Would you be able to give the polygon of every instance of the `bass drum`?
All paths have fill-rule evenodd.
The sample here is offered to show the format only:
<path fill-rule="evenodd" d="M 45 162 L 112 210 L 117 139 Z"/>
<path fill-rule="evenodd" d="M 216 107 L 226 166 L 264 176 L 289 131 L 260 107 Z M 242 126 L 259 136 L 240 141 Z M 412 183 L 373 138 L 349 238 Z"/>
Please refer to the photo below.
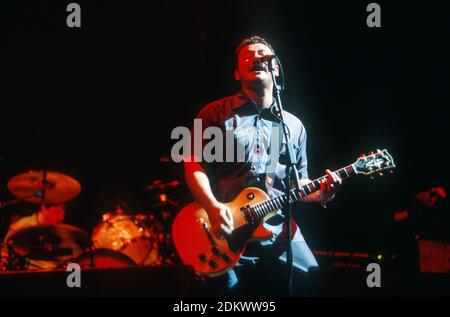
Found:
<path fill-rule="evenodd" d="M 104 248 L 123 253 L 133 260 L 137 264 L 143 266 L 154 264 L 158 259 L 158 233 L 161 229 L 159 224 L 153 217 L 144 215 L 121 215 L 106 213 L 103 217 L 103 221 L 95 228 L 91 237 L 95 248 Z"/>
<path fill-rule="evenodd" d="M 129 257 L 125 254 L 108 249 L 102 249 L 96 249 L 84 253 L 80 256 L 72 261 L 70 262 L 79 264 L 82 269 L 97 268 L 129 268 L 137 266 L 135 262 Z"/>

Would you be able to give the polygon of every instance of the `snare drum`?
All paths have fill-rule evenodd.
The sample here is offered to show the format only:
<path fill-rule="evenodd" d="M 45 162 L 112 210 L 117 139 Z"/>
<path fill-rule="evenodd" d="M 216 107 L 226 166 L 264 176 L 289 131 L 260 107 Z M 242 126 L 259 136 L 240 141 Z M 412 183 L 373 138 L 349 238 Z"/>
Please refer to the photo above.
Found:
<path fill-rule="evenodd" d="M 104 248 L 120 252 L 126 255 L 139 265 L 149 265 L 158 260 L 157 224 L 155 220 L 145 215 L 123 215 L 105 214 L 102 221 L 94 230 L 91 238 L 93 242 L 94 248 Z"/>

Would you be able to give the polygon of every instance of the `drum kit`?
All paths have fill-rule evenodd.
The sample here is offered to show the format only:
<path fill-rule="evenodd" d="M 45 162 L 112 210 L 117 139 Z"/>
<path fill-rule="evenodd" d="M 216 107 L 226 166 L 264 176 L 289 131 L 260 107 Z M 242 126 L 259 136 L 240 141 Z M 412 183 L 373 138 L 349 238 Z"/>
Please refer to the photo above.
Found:
<path fill-rule="evenodd" d="M 50 224 L 36 224 L 23 226 L 15 230 L 11 230 L 6 234 L 6 238 L 0 245 L 0 271 L 16 271 L 42 269 L 53 269 L 64 268 L 70 263 L 77 263 L 83 268 L 109 268 L 150 266 L 177 262 L 175 251 L 171 241 L 170 228 L 171 216 L 165 207 L 169 204 L 179 207 L 176 202 L 169 199 L 165 193 L 165 188 L 179 186 L 179 181 L 166 182 L 156 181 L 145 190 L 159 189 L 159 199 L 160 215 L 153 213 L 144 213 L 134 214 L 128 210 L 118 208 L 113 212 L 104 213 L 100 222 L 90 235 L 84 230 L 64 223 Z M 30 171 L 11 178 L 8 183 L 8 191 L 17 198 L 7 202 L 0 202 L 0 213 L 2 208 L 21 202 L 28 202 L 47 206 L 57 204 L 63 204 L 77 197 L 81 191 L 80 183 L 72 177 L 60 173 L 47 171 Z"/>

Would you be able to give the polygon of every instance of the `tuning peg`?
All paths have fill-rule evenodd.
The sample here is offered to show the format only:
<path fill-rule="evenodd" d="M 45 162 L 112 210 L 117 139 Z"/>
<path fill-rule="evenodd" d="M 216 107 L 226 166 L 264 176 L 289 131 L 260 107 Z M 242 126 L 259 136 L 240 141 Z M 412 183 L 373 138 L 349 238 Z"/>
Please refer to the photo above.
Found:
<path fill-rule="evenodd" d="M 391 169 L 389 173 L 391 174 L 394 174 L 394 171 L 392 170 Z"/>
<path fill-rule="evenodd" d="M 383 173 L 379 173 L 379 174 L 382 178 L 383 174 Z"/>

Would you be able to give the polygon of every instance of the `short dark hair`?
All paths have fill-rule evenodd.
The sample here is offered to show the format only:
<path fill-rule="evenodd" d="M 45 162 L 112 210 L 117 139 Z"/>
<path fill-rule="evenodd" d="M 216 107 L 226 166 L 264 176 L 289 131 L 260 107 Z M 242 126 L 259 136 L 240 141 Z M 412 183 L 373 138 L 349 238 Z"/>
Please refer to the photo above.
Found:
<path fill-rule="evenodd" d="M 252 36 L 242 40 L 235 50 L 235 64 L 237 67 L 238 58 L 239 54 L 243 47 L 254 44 L 258 44 L 259 43 L 265 45 L 270 48 L 273 54 L 275 55 L 275 51 L 269 42 L 265 39 L 259 36 Z"/>

